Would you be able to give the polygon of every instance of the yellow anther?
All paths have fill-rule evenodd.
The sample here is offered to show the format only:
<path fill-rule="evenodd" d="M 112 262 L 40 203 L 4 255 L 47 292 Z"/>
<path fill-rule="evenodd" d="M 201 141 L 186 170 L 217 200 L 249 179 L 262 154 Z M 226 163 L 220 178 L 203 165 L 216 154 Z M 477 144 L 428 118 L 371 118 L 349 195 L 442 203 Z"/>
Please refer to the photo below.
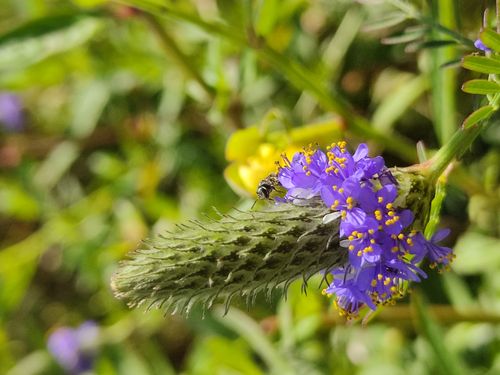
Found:
<path fill-rule="evenodd" d="M 378 197 L 378 203 L 382 203 L 383 201 L 383 197 Z"/>
<path fill-rule="evenodd" d="M 370 243 L 373 244 L 376 242 L 375 239 L 370 239 Z"/>
<path fill-rule="evenodd" d="M 373 229 L 369 229 L 368 232 L 370 234 L 374 234 L 375 232 L 375 230 Z"/>
<path fill-rule="evenodd" d="M 377 285 L 377 280 L 375 279 L 374 278 L 371 282 L 371 286 L 374 287 Z"/>
<path fill-rule="evenodd" d="M 383 275 L 382 274 L 378 274 L 377 277 L 379 281 L 383 279 Z"/>
<path fill-rule="evenodd" d="M 405 238 L 403 237 L 405 237 L 403 233 L 401 233 L 396 237 L 401 240 Z"/>
<path fill-rule="evenodd" d="M 363 253 L 360 249 L 357 254 L 358 257 L 361 257 Z"/>

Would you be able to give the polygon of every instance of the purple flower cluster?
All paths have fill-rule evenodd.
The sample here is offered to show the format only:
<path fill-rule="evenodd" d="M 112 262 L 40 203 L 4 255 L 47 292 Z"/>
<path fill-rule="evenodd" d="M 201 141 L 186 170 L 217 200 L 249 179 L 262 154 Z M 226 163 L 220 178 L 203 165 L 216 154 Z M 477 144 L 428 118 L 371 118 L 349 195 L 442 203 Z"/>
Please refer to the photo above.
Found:
<path fill-rule="evenodd" d="M 449 231 L 440 231 L 428 242 L 420 232 L 409 230 L 414 218 L 410 210 L 401 208 L 395 203 L 398 193 L 397 182 L 385 165 L 382 157 L 369 158 L 367 144 L 361 144 L 353 155 L 346 150 L 346 142 L 342 141 L 328 147 L 326 154 L 320 150 L 310 148 L 294 155 L 292 160 L 285 158 L 285 165 L 279 170 L 278 180 L 287 191 L 284 199 L 299 204 L 313 198 L 320 199 L 334 212 L 326 217 L 341 217 L 340 229 L 341 243 L 348 253 L 347 263 L 330 271 L 333 276 L 333 281 L 323 292 L 328 295 L 336 295 L 335 303 L 341 313 L 349 318 L 355 317 L 361 307 L 366 306 L 375 311 L 377 305 L 392 303 L 403 295 L 409 281 L 418 281 L 427 275 L 419 268 L 418 263 L 427 256 L 433 267 L 440 265 L 446 268 L 453 257 L 451 249 L 436 244 L 447 235 Z"/>
<path fill-rule="evenodd" d="M 56 360 L 67 373 L 77 375 L 91 370 L 92 368 L 99 336 L 99 327 L 93 321 L 86 321 L 77 328 L 73 329 L 68 327 L 61 327 L 54 331 L 49 337 L 47 345 L 50 352 Z"/>

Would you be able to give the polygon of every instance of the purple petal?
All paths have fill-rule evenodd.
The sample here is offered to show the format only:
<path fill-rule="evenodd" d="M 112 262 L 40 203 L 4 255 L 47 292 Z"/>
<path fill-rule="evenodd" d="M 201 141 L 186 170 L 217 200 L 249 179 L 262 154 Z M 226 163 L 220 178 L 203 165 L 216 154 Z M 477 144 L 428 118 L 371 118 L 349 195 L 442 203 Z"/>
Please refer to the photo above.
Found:
<path fill-rule="evenodd" d="M 368 154 L 368 147 L 366 144 L 362 143 L 363 144 L 359 144 L 357 149 L 354 155 L 353 156 L 354 161 L 358 161 L 363 158 L 365 158 Z"/>
<path fill-rule="evenodd" d="M 432 236 L 431 241 L 433 243 L 437 243 L 439 242 L 448 236 L 450 232 L 450 229 L 446 228 L 439 230 Z"/>

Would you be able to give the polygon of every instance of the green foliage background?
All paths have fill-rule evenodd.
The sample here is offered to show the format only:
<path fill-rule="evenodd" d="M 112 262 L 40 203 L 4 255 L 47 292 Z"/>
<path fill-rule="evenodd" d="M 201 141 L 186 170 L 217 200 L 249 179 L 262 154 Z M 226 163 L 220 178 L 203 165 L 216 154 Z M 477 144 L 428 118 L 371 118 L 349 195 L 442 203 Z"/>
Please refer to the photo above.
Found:
<path fill-rule="evenodd" d="M 500 128 L 497 114 L 450 176 L 442 209 L 442 223 L 454 231 L 450 243 L 458 255 L 451 272 L 444 275 L 431 274 L 408 299 L 379 313 L 368 326 L 345 325 L 312 282 L 305 296 L 299 283 L 292 286 L 286 300 L 261 296 L 249 310 L 238 304 L 223 318 L 218 307 L 204 316 L 196 310 L 188 318 L 131 310 L 113 296 L 108 283 L 117 263 L 143 239 L 173 227 L 180 220 L 198 217 L 213 206 L 224 212 L 237 205 L 252 204 L 233 193 L 223 178 L 225 142 L 233 132 L 259 122 L 272 110 L 281 112 L 278 131 L 341 115 L 351 142 L 368 141 L 375 153 L 383 153 L 389 166 L 417 163 L 416 142 L 423 141 L 429 154 L 450 139 L 467 115 L 485 104 L 484 98 L 459 91 L 465 80 L 481 77 L 454 65 L 445 69 L 441 66 L 472 52 L 469 42 L 434 45 L 425 42 L 451 38 L 433 25 L 440 24 L 471 40 L 478 38 L 483 9 L 474 1 L 438 1 L 416 2 L 421 13 L 410 15 L 397 9 L 398 1 L 356 3 L 348 0 L 195 0 L 185 1 L 139 0 L 116 2 L 101 0 L 5 0 L 0 10 L 0 89 L 15 92 L 23 99 L 26 122 L 23 132 L 0 132 L 0 374 L 55 374 L 64 373 L 46 350 L 46 339 L 55 328 L 94 319 L 101 326 L 100 345 L 94 371 L 99 374 L 461 374 L 495 374 L 500 372 L 500 187 Z"/>

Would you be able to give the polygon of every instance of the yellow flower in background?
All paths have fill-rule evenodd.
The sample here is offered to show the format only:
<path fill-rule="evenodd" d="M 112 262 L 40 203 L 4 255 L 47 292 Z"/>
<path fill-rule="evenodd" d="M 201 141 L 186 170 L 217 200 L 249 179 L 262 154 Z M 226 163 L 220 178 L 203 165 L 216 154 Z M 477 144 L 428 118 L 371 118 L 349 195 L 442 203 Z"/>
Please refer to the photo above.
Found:
<path fill-rule="evenodd" d="M 334 141 L 341 139 L 344 128 L 342 120 L 337 117 L 321 122 L 305 125 L 297 128 L 268 131 L 269 120 L 276 120 L 276 113 L 266 119 L 258 126 L 256 125 L 234 132 L 228 140 L 225 153 L 226 159 L 230 163 L 224 172 L 225 179 L 234 191 L 238 194 L 245 197 L 256 197 L 256 190 L 259 182 L 270 174 L 277 171 L 276 161 L 281 161 L 283 153 L 291 158 L 295 152 L 310 144 L 315 144 L 324 147 Z"/>

